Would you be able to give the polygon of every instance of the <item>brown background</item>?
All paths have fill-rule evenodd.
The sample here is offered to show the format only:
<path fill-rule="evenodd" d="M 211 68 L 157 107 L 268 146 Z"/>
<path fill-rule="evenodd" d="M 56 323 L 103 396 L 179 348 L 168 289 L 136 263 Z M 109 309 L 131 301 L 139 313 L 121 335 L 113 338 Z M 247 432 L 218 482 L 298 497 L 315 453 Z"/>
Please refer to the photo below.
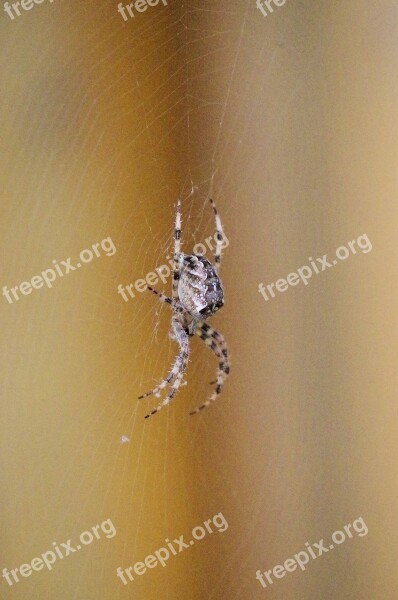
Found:
<path fill-rule="evenodd" d="M 113 2 L 57 0 L 41 4 L 12 22 L 4 12 L 0 22 L 1 72 L 2 285 L 13 287 L 51 266 L 52 259 L 76 261 L 80 251 L 110 235 L 118 250 L 113 257 L 103 257 L 11 305 L 1 297 L 3 402 L 1 418 L 2 482 L 2 568 L 14 568 L 98 523 L 111 517 L 118 535 L 98 542 L 11 587 L 1 580 L 1 598 L 48 598 L 60 600 L 154 599 L 282 599 L 395 599 L 397 594 L 397 310 L 397 54 L 398 10 L 386 1 L 319 3 L 291 0 L 264 18 L 253 1 L 172 1 L 124 22 Z M 117 292 L 118 283 L 129 284 L 161 264 L 171 250 L 175 199 L 184 197 L 184 250 L 213 233 L 213 220 L 206 203 L 214 172 L 213 188 L 230 242 L 222 268 L 228 303 L 214 321 L 229 340 L 233 363 L 232 375 L 217 406 L 193 419 L 187 413 L 207 396 L 216 365 L 211 354 L 194 339 L 187 383 L 168 410 L 145 422 L 143 417 L 157 400 L 138 401 L 136 397 L 165 375 L 177 349 L 168 336 L 170 312 L 144 293 L 125 304 Z M 115 571 L 141 560 L 171 538 L 180 536 L 221 510 L 230 526 L 124 588 Z M 371 253 L 358 255 L 265 304 L 257 289 L 260 282 L 269 283 L 366 232 L 374 247 Z M 264 591 L 254 577 L 257 569 L 268 570 L 361 515 L 369 528 L 368 536 L 351 540 Z M 187 198 L 193 184 L 199 192 Z"/>

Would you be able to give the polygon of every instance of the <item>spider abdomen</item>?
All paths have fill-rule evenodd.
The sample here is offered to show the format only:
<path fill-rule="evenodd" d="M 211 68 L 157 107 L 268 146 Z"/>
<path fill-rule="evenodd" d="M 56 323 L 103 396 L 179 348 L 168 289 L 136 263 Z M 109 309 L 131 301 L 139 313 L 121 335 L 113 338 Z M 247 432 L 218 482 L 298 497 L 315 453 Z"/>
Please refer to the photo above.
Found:
<path fill-rule="evenodd" d="M 224 303 L 224 291 L 217 271 L 210 261 L 204 257 L 199 255 L 183 255 L 182 264 L 178 286 L 178 294 L 182 307 L 195 319 L 205 319 L 209 317 L 222 307 Z"/>

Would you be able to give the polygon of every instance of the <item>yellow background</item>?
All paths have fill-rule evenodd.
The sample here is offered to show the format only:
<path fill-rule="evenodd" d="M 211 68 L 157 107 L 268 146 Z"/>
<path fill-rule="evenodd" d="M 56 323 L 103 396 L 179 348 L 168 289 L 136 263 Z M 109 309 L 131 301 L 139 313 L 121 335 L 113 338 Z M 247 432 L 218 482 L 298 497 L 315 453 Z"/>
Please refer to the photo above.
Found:
<path fill-rule="evenodd" d="M 291 0 L 264 18 L 253 1 L 171 1 L 123 22 L 115 2 L 57 0 L 36 6 L 13 21 L 2 13 L 0 26 L 1 76 L 2 285 L 15 286 L 52 266 L 52 259 L 76 261 L 80 251 L 110 235 L 118 250 L 112 258 L 104 256 L 11 305 L 1 296 L 2 347 L 2 569 L 18 566 L 100 522 L 111 517 L 118 535 L 97 542 L 11 587 L 1 579 L 1 598 L 196 600 L 277 598 L 282 600 L 395 599 L 398 582 L 396 497 L 398 492 L 397 329 L 397 51 L 398 11 L 387 1 L 328 3 Z M 213 191 L 230 243 L 222 263 L 227 305 L 213 320 L 229 341 L 233 370 L 217 405 L 193 419 L 187 413 L 208 395 L 216 361 L 198 339 L 193 340 L 187 383 L 168 410 L 145 422 L 143 417 L 157 399 L 136 400 L 165 374 L 177 350 L 168 336 L 170 312 L 151 295 L 139 294 L 126 304 L 117 293 L 117 284 L 133 282 L 163 262 L 172 245 L 175 200 L 183 196 L 184 250 L 213 233 L 213 219 L 206 202 L 213 176 Z M 134 564 L 174 537 L 184 534 L 221 510 L 230 525 L 226 533 L 213 535 L 125 587 L 116 576 L 116 568 Z M 288 574 L 265 591 L 255 579 L 256 569 L 267 570 L 361 516 L 370 534 L 352 539 L 309 565 L 307 571 Z M 366 232 L 373 245 L 372 252 L 353 257 L 266 303 L 258 292 L 258 283 L 271 283 Z M 188 198 L 192 185 L 199 191 Z"/>

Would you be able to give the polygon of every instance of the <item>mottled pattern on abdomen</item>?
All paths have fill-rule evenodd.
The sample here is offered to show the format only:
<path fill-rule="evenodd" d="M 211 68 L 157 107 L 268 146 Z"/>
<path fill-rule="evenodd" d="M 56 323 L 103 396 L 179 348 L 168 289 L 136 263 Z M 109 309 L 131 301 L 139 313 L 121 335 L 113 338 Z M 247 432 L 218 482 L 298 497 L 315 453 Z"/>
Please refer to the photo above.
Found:
<path fill-rule="evenodd" d="M 224 294 L 221 282 L 215 267 L 211 264 L 209 260 L 202 256 L 190 255 L 184 255 L 180 275 L 178 286 L 178 293 L 179 299 L 184 309 L 190 313 L 194 319 L 200 319 L 209 317 L 224 305 Z"/>

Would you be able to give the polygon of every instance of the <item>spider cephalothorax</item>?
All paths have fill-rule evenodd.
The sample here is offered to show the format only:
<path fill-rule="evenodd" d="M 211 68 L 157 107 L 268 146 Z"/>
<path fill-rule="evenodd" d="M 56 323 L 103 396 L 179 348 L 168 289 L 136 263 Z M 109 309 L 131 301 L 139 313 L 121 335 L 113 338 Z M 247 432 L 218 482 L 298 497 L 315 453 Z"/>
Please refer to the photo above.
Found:
<path fill-rule="evenodd" d="M 214 257 L 215 265 L 202 255 L 194 254 L 188 255 L 181 252 L 181 203 L 178 199 L 177 206 L 174 251 L 174 260 L 172 298 L 168 297 L 148 286 L 148 289 L 159 296 L 160 300 L 171 305 L 173 312 L 172 322 L 173 336 L 180 345 L 180 352 L 176 359 L 174 364 L 167 377 L 156 387 L 140 397 L 141 399 L 153 394 L 158 395 L 168 384 L 172 387 L 165 399 L 150 413 L 145 418 L 155 414 L 165 406 L 169 404 L 176 394 L 181 384 L 189 360 L 189 347 L 188 338 L 196 334 L 209 346 L 219 359 L 219 364 L 215 383 L 216 387 L 209 399 L 189 414 L 195 414 L 210 405 L 220 393 L 225 380 L 230 371 L 227 345 L 222 334 L 209 326 L 205 321 L 224 305 L 224 291 L 219 275 L 219 268 L 221 260 L 221 250 L 224 237 L 221 221 L 214 202 L 210 200 L 215 216 L 217 245 Z"/>

